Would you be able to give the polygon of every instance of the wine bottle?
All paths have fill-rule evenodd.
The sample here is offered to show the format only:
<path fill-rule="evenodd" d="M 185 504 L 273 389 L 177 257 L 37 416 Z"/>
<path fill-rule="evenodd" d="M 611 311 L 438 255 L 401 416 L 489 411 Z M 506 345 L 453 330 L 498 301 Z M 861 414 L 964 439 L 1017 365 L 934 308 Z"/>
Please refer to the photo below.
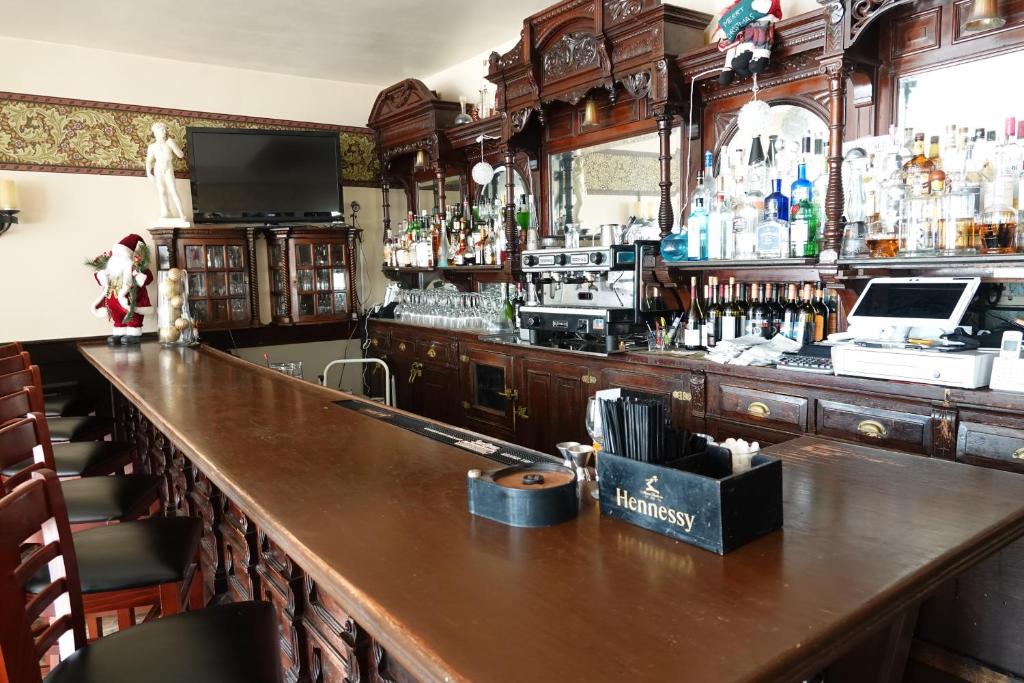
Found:
<path fill-rule="evenodd" d="M 751 285 L 750 306 L 747 321 L 746 335 L 757 335 L 767 339 L 771 337 L 771 314 L 762 297 L 760 286 L 757 282 Z"/>
<path fill-rule="evenodd" d="M 772 283 L 765 284 L 765 305 L 769 313 L 769 339 L 782 331 L 783 319 L 783 307 L 779 300 L 781 289 L 781 285 L 777 286 Z"/>
<path fill-rule="evenodd" d="M 813 341 L 818 342 L 823 341 L 827 334 L 829 311 L 823 300 L 823 287 L 820 282 L 816 288 L 812 304 L 815 310 L 815 317 L 814 336 Z"/>
<path fill-rule="evenodd" d="M 746 334 L 748 322 L 749 304 L 746 299 L 746 285 L 743 283 L 736 283 L 732 285 L 734 278 L 730 278 L 731 286 L 734 286 L 733 300 L 740 312 L 740 332 L 738 336 L 742 336 Z"/>
<path fill-rule="evenodd" d="M 835 294 L 831 294 L 825 302 L 829 312 L 826 324 L 827 326 L 827 334 L 830 335 L 838 332 L 838 324 L 839 320 L 838 315 L 838 308 L 837 299 Z"/>
<path fill-rule="evenodd" d="M 717 345 L 720 320 L 719 320 L 721 312 L 717 300 L 717 278 L 712 276 L 708 285 L 706 285 L 705 296 L 705 300 L 709 302 L 706 311 L 704 321 L 704 331 L 705 339 L 704 346 L 709 349 L 713 348 Z"/>
<path fill-rule="evenodd" d="M 789 338 L 802 343 L 803 334 L 799 330 L 799 317 L 801 311 L 797 297 L 797 286 L 794 282 L 788 285 L 786 301 L 783 307 L 783 313 L 781 329 L 780 333 Z"/>
<path fill-rule="evenodd" d="M 815 317 L 817 312 L 811 301 L 812 297 L 812 289 L 810 284 L 805 284 L 801 292 L 799 307 L 800 311 L 797 320 L 797 329 L 798 337 L 795 339 L 802 344 L 807 344 L 814 341 L 815 327 Z"/>
<path fill-rule="evenodd" d="M 704 320 L 702 307 L 697 287 L 697 276 L 691 276 L 690 285 L 691 302 L 687 312 L 683 334 L 683 344 L 687 350 L 697 350 L 703 347 L 703 332 L 702 328 Z"/>
<path fill-rule="evenodd" d="M 734 282 L 734 278 L 730 278 L 730 283 L 723 286 L 724 292 L 723 302 L 721 308 L 720 341 L 727 341 L 732 340 L 742 335 L 741 326 L 741 310 L 736 304 L 733 296 Z"/>

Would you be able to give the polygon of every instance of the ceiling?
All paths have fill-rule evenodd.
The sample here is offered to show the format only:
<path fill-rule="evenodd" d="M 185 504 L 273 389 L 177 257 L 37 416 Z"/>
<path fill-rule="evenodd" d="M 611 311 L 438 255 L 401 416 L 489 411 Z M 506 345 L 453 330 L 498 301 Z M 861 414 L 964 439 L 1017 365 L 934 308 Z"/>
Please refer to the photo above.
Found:
<path fill-rule="evenodd" d="M 372 0 L 368 2 L 341 0 L 25 0 L 4 3 L 0 35 L 187 61 L 384 86 L 410 76 L 425 77 L 519 37 L 523 18 L 551 4 L 554 0 Z"/>

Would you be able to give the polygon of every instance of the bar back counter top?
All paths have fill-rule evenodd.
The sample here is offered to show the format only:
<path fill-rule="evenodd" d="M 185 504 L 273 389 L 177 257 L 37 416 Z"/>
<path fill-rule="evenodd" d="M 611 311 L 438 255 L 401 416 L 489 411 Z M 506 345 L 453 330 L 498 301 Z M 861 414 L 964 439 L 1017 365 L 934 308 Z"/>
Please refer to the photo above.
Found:
<path fill-rule="evenodd" d="M 799 680 L 839 660 L 855 667 L 901 668 L 918 603 L 939 585 L 1024 534 L 1024 481 L 1012 474 L 806 436 L 769 449 L 784 461 L 784 528 L 722 557 L 601 516 L 594 501 L 585 496 L 577 520 L 542 529 L 513 529 L 467 514 L 466 470 L 498 466 L 474 455 L 332 404 L 348 395 L 278 374 L 207 348 L 166 350 L 146 342 L 136 349 L 83 344 L 80 351 L 112 384 L 145 427 L 163 436 L 197 473 L 184 486 L 211 485 L 281 553 L 294 585 L 317 586 L 327 601 L 353 620 L 351 667 L 368 668 L 367 681 L 387 678 L 375 668 L 391 657 L 408 678 L 427 681 L 706 681 Z M 310 591 L 302 590 L 282 612 L 283 638 L 303 649 L 320 638 L 304 616 Z M 285 653 L 286 665 L 303 674 L 314 664 L 307 652 Z M 884 656 L 855 657 L 877 637 L 886 645 Z"/>

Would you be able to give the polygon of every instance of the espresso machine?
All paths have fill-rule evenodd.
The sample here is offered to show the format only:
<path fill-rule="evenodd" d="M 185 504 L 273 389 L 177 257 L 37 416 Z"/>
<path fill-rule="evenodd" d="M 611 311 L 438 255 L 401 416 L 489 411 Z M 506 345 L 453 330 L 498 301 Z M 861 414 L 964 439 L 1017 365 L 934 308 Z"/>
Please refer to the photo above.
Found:
<path fill-rule="evenodd" d="M 533 345 L 602 353 L 620 351 L 620 342 L 628 342 L 645 331 L 651 319 L 678 309 L 666 304 L 651 276 L 660 244 L 656 241 L 638 241 L 631 245 L 526 250 L 522 254 L 522 270 L 528 274 L 530 298 L 519 310 L 520 338 Z"/>

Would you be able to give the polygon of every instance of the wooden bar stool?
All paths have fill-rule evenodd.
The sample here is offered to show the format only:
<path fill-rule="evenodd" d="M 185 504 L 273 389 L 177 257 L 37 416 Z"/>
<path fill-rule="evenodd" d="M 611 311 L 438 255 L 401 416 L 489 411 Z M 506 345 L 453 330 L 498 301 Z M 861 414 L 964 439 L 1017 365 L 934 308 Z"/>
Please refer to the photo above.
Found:
<path fill-rule="evenodd" d="M 0 500 L 0 604 L 4 618 L 0 622 L 0 680 L 4 683 L 41 683 L 40 661 L 55 644 L 64 660 L 49 672 L 46 683 L 111 683 L 119 680 L 152 683 L 179 683 L 186 681 L 228 683 L 281 683 L 278 632 L 272 605 L 262 602 L 242 602 L 178 615 L 142 625 L 87 644 L 76 543 L 72 543 L 59 482 L 53 471 L 41 470 Z M 24 601 L 23 582 L 49 564 L 50 578 L 30 601 Z M 45 543 L 22 559 L 24 540 L 41 532 Z M 54 616 L 45 627 L 35 628 L 38 619 L 51 607 Z"/>
<path fill-rule="evenodd" d="M 0 358 L 4 358 L 20 354 L 23 350 L 22 345 L 18 342 L 12 342 L 8 343 L 0 344 Z"/>
<path fill-rule="evenodd" d="M 137 608 L 152 607 L 147 619 L 158 614 L 166 616 L 182 611 L 185 606 L 198 607 L 202 604 L 202 582 L 199 576 L 198 552 L 202 531 L 201 520 L 189 517 L 152 517 L 135 521 L 128 521 L 109 526 L 96 526 L 74 534 L 85 613 L 91 615 L 116 612 L 120 630 L 135 625 Z M 0 428 L 0 452 L 8 448 L 32 452 L 43 448 L 45 419 L 40 415 L 20 419 Z M 82 492 L 75 492 L 77 504 L 86 509 L 98 503 L 86 494 L 92 494 L 93 481 L 110 477 L 73 480 L 86 483 Z M 50 580 L 44 567 L 24 583 L 27 593 L 37 593 L 44 589 Z M 7 480 L 5 487 L 18 486 L 35 470 L 44 467 L 42 462 L 33 462 L 29 467 Z M 106 506 L 115 505 L 108 498 Z M 69 485 L 69 495 L 75 490 Z"/>
<path fill-rule="evenodd" d="M 158 475 L 133 474 L 82 478 L 67 482 L 64 491 L 70 521 L 77 529 L 141 517 L 156 509 L 163 479 Z M 39 414 L 29 412 L 29 388 L 0 399 L 0 424 L 8 424 L 0 429 L 0 468 L 11 473 L 5 476 L 16 480 L 20 472 L 34 462 L 41 462 L 46 469 L 54 470 L 53 450 L 47 436 L 46 418 Z M 11 485 L 0 482 L 0 492 L 5 492 Z"/>
<path fill-rule="evenodd" d="M 54 462 L 58 475 L 62 477 L 73 477 L 103 475 L 126 470 L 132 463 L 136 445 L 127 442 L 113 441 L 73 441 L 54 443 Z M 41 394 L 35 381 L 38 373 L 30 369 L 0 377 L 0 396 L 11 395 L 29 386 L 31 407 L 33 411 L 40 413 L 43 402 Z M 0 476 L 10 476 L 27 466 L 27 462 L 0 470 Z"/>
<path fill-rule="evenodd" d="M 113 420 L 107 417 L 92 415 L 53 418 L 50 423 L 51 440 L 56 443 L 101 440 L 113 433 Z M 0 374 L 0 396 L 8 395 L 26 387 L 37 387 L 39 397 L 34 400 L 33 410 L 42 413 L 46 410 L 42 394 L 42 384 L 38 367 L 32 365 L 12 373 Z"/>

